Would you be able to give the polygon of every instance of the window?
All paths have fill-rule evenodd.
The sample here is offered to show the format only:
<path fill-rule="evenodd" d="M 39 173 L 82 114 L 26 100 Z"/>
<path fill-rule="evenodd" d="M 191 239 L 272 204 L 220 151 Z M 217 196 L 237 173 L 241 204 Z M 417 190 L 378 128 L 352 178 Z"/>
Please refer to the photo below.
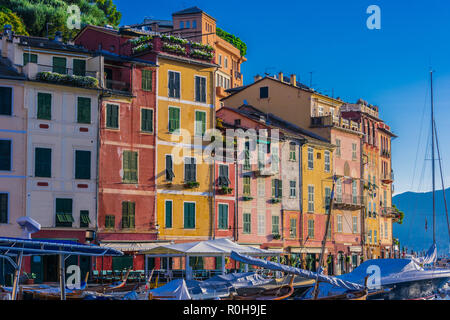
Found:
<path fill-rule="evenodd" d="M 168 181 L 172 181 L 175 176 L 173 170 L 173 162 L 172 155 L 167 155 L 165 156 L 166 170 L 165 172 L 166 176 L 166 180 Z"/>
<path fill-rule="evenodd" d="M 336 139 L 336 156 L 339 157 L 341 156 L 341 141 L 340 139 Z"/>
<path fill-rule="evenodd" d="M 33 54 L 25 52 L 23 54 L 23 66 L 24 66 L 30 62 L 33 63 L 37 63 L 37 54 Z"/>
<path fill-rule="evenodd" d="M 222 56 L 223 55 L 219 54 L 219 65 L 223 66 L 222 65 Z"/>
<path fill-rule="evenodd" d="M 290 143 L 289 160 L 292 161 L 296 161 L 296 145 L 294 143 Z"/>
<path fill-rule="evenodd" d="M 278 149 L 277 147 L 273 147 L 272 150 L 271 159 L 272 157 L 271 168 L 273 173 L 277 173 L 279 170 L 279 162 Z"/>
<path fill-rule="evenodd" d="M 330 208 L 331 194 L 331 189 L 329 187 L 325 187 L 325 205 L 325 210 L 327 214 L 330 212 Z"/>
<path fill-rule="evenodd" d="M 261 170 L 265 168 L 265 161 L 266 157 L 265 146 L 263 143 L 258 143 L 258 169 Z"/>
<path fill-rule="evenodd" d="M 296 196 L 296 181 L 290 181 L 290 196 L 291 198 L 295 198 Z"/>
<path fill-rule="evenodd" d="M 0 224 L 4 224 L 8 223 L 8 193 L 0 193 Z"/>
<path fill-rule="evenodd" d="M 376 218 L 377 216 L 376 204 L 374 201 L 373 206 L 373 211 L 372 214 L 373 212 L 373 217 Z"/>
<path fill-rule="evenodd" d="M 152 70 L 142 70 L 142 90 L 147 91 L 152 91 L 152 74 L 153 74 Z"/>
<path fill-rule="evenodd" d="M 0 87 L 0 115 L 5 115 L 9 116 L 12 115 L 12 88 L 8 87 Z"/>
<path fill-rule="evenodd" d="M 72 199 L 62 198 L 56 198 L 56 221 L 55 226 L 58 227 L 72 227 L 72 224 L 74 221 L 72 214 L 72 204 L 73 200 Z"/>
<path fill-rule="evenodd" d="M 119 106 L 117 105 L 107 104 L 106 109 L 106 127 L 109 128 L 115 129 L 119 128 Z"/>
<path fill-rule="evenodd" d="M 206 79 L 205 77 L 195 76 L 195 101 L 199 102 L 206 103 Z"/>
<path fill-rule="evenodd" d="M 78 97 L 77 102 L 77 123 L 81 123 L 90 124 L 91 122 L 91 100 L 90 98 L 82 97 Z"/>
<path fill-rule="evenodd" d="M 195 203 L 189 202 L 185 202 L 184 205 L 184 228 L 187 229 L 194 229 L 195 227 L 195 213 L 196 215 L 195 208 Z"/>
<path fill-rule="evenodd" d="M 384 222 L 381 222 L 380 229 L 380 239 L 383 239 L 383 234 Z"/>
<path fill-rule="evenodd" d="M 353 204 L 357 204 L 357 184 L 356 180 L 353 180 L 352 183 L 352 200 Z"/>
<path fill-rule="evenodd" d="M 260 99 L 267 98 L 268 98 L 269 94 L 268 95 L 269 89 L 268 87 L 260 87 Z"/>
<path fill-rule="evenodd" d="M 291 218 L 290 221 L 290 237 L 292 238 L 296 238 L 297 236 L 297 219 L 295 218 Z"/>
<path fill-rule="evenodd" d="M 368 237 L 368 242 L 371 243 L 372 243 L 372 230 L 369 230 Z"/>
<path fill-rule="evenodd" d="M 61 74 L 66 74 L 67 72 L 66 64 L 67 60 L 66 58 L 60 57 L 53 57 L 53 72 Z"/>
<path fill-rule="evenodd" d="M 195 29 L 197 28 L 197 22 L 198 21 L 194 20 L 192 22 L 192 28 Z"/>
<path fill-rule="evenodd" d="M 51 94 L 47 93 L 43 93 L 39 92 L 38 95 L 37 115 L 37 119 L 47 120 L 51 120 Z"/>
<path fill-rule="evenodd" d="M 180 29 L 184 29 L 184 21 L 180 21 Z"/>
<path fill-rule="evenodd" d="M 358 233 L 358 217 L 354 216 L 352 218 L 352 229 L 353 233 Z"/>
<path fill-rule="evenodd" d="M 180 98 L 180 73 L 178 72 L 169 71 L 169 82 L 168 86 L 169 90 L 169 97 L 174 98 Z"/>
<path fill-rule="evenodd" d="M 188 28 L 189 30 L 190 26 L 190 21 L 186 21 L 186 28 Z"/>
<path fill-rule="evenodd" d="M 218 182 L 219 186 L 229 187 L 229 186 L 231 183 L 229 179 L 229 169 L 228 165 L 219 165 L 219 173 Z"/>
<path fill-rule="evenodd" d="M 153 109 L 142 108 L 141 111 L 141 130 L 142 132 L 153 133 Z"/>
<path fill-rule="evenodd" d="M 272 234 L 274 235 L 278 235 L 279 233 L 279 223 L 280 217 L 278 216 L 272 216 Z"/>
<path fill-rule="evenodd" d="M 250 234 L 251 232 L 251 214 L 249 213 L 244 213 L 243 216 L 243 233 L 246 234 Z"/>
<path fill-rule="evenodd" d="M 375 230 L 373 231 L 374 237 L 374 243 L 377 244 L 377 230 Z"/>
<path fill-rule="evenodd" d="M 251 192 L 250 187 L 250 178 L 251 180 L 250 176 L 244 176 L 243 179 L 243 194 L 246 195 L 250 195 Z"/>
<path fill-rule="evenodd" d="M 75 153 L 75 179 L 91 179 L 91 151 L 84 151 L 76 150 Z"/>
<path fill-rule="evenodd" d="M 330 172 L 330 153 L 329 151 L 325 151 L 324 154 L 324 168 L 325 172 Z"/>
<path fill-rule="evenodd" d="M 373 203 L 369 202 L 368 215 L 368 217 L 371 217 L 372 215 L 372 204 Z"/>
<path fill-rule="evenodd" d="M 168 129 L 170 133 L 174 133 L 178 134 L 179 133 L 180 125 L 180 109 L 178 108 L 173 107 L 169 107 L 169 120 Z"/>
<path fill-rule="evenodd" d="M 196 180 L 196 159 L 192 157 L 186 157 L 185 160 L 185 173 L 184 171 L 185 177 L 185 181 L 188 182 L 195 182 Z"/>
<path fill-rule="evenodd" d="M 263 178 L 258 178 L 258 196 L 261 197 L 265 197 L 265 179 Z"/>
<path fill-rule="evenodd" d="M 224 57 L 224 67 L 227 68 L 228 68 L 228 58 L 226 57 Z"/>
<path fill-rule="evenodd" d="M 11 171 L 11 140 L 0 140 L 0 170 L 3 171 Z"/>
<path fill-rule="evenodd" d="M 314 168 L 314 161 L 313 152 L 313 148 L 310 148 L 309 146 L 308 151 L 308 168 L 309 170 L 313 170 Z"/>
<path fill-rule="evenodd" d="M 123 202 L 122 203 L 122 228 L 125 229 L 134 229 L 135 227 L 135 202 L 125 201 Z"/>
<path fill-rule="evenodd" d="M 81 210 L 80 213 L 80 228 L 88 228 L 91 221 L 90 222 L 89 211 L 87 210 Z"/>
<path fill-rule="evenodd" d="M 79 76 L 85 76 L 86 74 L 86 61 L 84 60 L 74 59 L 73 62 L 73 74 Z"/>
<path fill-rule="evenodd" d="M 386 209 L 387 205 L 387 192 L 385 189 L 383 192 L 383 205 Z"/>
<path fill-rule="evenodd" d="M 206 131 L 206 112 L 200 111 L 196 111 L 195 114 L 195 135 L 202 136 L 203 136 Z"/>
<path fill-rule="evenodd" d="M 314 239 L 314 220 L 310 219 L 308 221 L 308 236 L 310 239 Z"/>
<path fill-rule="evenodd" d="M 257 231 L 258 235 L 265 235 L 265 212 L 259 212 L 257 216 Z"/>
<path fill-rule="evenodd" d="M 137 183 L 138 181 L 138 153 L 133 151 L 123 151 L 123 182 L 126 183 Z"/>
<path fill-rule="evenodd" d="M 384 230 L 385 230 L 384 235 L 385 239 L 388 239 L 388 223 L 386 222 L 384 226 L 385 227 Z"/>
<path fill-rule="evenodd" d="M 357 158 L 357 145 L 356 143 L 352 143 L 352 160 L 356 160 Z"/>
<path fill-rule="evenodd" d="M 314 212 L 314 186 L 310 185 L 308 187 L 308 212 Z"/>
<path fill-rule="evenodd" d="M 250 160 L 250 142 L 248 141 L 245 142 L 244 153 L 244 162 L 243 169 L 245 170 L 249 170 L 251 169 Z"/>
<path fill-rule="evenodd" d="M 342 203 L 342 181 L 339 177 L 336 181 L 336 202 L 338 203 Z"/>
<path fill-rule="evenodd" d="M 338 233 L 342 233 L 343 232 L 342 219 L 342 215 L 337 215 L 337 231 Z"/>
<path fill-rule="evenodd" d="M 35 177 L 43 177 L 50 178 L 51 176 L 51 156 L 52 150 L 48 148 L 35 148 Z"/>
<path fill-rule="evenodd" d="M 272 179 L 272 197 L 277 198 L 282 198 L 282 180 L 276 179 Z"/>
<path fill-rule="evenodd" d="M 108 229 L 114 229 L 115 227 L 115 216 L 113 215 L 106 215 L 105 218 L 105 228 Z"/>
<path fill-rule="evenodd" d="M 218 204 L 219 213 L 218 218 L 218 229 L 227 230 L 228 230 L 228 205 L 226 204 Z"/>
<path fill-rule="evenodd" d="M 173 202 L 170 200 L 165 200 L 165 228 L 172 228 L 173 224 Z"/>

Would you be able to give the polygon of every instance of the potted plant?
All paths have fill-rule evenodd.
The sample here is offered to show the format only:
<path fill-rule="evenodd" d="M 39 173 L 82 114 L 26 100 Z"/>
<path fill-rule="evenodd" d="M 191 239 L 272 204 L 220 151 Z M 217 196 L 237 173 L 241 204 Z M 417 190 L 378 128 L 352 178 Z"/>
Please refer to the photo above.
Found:
<path fill-rule="evenodd" d="M 189 181 L 185 183 L 185 187 L 188 188 L 195 188 L 199 187 L 199 182 L 195 181 Z"/>
<path fill-rule="evenodd" d="M 279 234 L 273 234 L 272 237 L 274 240 L 279 240 L 281 237 L 281 235 Z"/>
<path fill-rule="evenodd" d="M 271 201 L 273 203 L 279 203 L 281 200 L 278 198 L 272 198 Z"/>
<path fill-rule="evenodd" d="M 231 194 L 233 189 L 230 187 L 225 186 L 221 186 L 220 190 L 222 194 Z"/>
<path fill-rule="evenodd" d="M 242 199 L 244 201 L 249 201 L 253 200 L 253 197 L 247 196 L 243 196 Z"/>
<path fill-rule="evenodd" d="M 34 282 L 36 278 L 36 274 L 34 273 L 24 273 L 25 277 L 26 275 L 25 284 L 34 284 Z"/>

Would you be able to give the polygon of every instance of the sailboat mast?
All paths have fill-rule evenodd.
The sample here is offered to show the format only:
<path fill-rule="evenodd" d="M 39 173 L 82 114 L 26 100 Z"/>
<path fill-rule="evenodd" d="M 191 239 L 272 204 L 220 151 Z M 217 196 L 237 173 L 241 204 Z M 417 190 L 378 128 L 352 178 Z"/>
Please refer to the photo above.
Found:
<path fill-rule="evenodd" d="M 435 155 L 434 157 L 435 147 L 434 143 L 435 141 L 434 118 L 434 108 L 433 87 L 433 72 L 431 69 L 430 73 L 431 87 L 431 119 L 432 141 L 432 155 L 431 159 L 432 163 L 432 188 L 433 210 L 433 244 L 437 243 L 436 242 L 435 235 L 436 224 L 435 211 Z"/>

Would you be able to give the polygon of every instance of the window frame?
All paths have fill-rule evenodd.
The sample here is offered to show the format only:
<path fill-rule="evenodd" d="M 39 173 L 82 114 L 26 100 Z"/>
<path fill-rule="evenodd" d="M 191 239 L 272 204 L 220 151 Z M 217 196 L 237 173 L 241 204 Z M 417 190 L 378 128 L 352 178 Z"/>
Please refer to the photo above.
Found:
<path fill-rule="evenodd" d="M 0 213 L 0 225 L 3 224 L 7 224 L 9 223 L 10 213 L 10 192 L 5 191 L 1 191 L 0 194 L 0 199 L 4 196 L 6 196 L 6 208 L 5 217 L 6 219 L 3 223 L 1 219 L 2 217 L 1 210 Z M 2 209 L 1 206 L 1 200 L 0 203 L 0 210 Z"/>
<path fill-rule="evenodd" d="M 315 186 L 313 185 L 309 185 L 307 186 L 308 194 L 307 192 L 308 197 L 308 201 L 307 202 L 308 208 L 307 212 L 312 213 L 314 213 L 315 207 Z M 312 188 L 312 194 L 310 192 L 310 188 Z M 311 201 L 310 196 L 311 195 L 312 195 L 312 199 Z M 312 211 L 311 209 L 312 207 Z"/>
<path fill-rule="evenodd" d="M 203 137 L 207 130 L 207 112 L 205 111 L 196 109 L 194 113 L 194 135 L 197 136 Z M 204 122 L 202 122 L 202 131 L 205 131 L 201 133 L 197 131 L 197 114 L 204 114 Z"/>
<path fill-rule="evenodd" d="M 167 229 L 172 229 L 173 227 L 173 200 L 169 199 L 165 199 L 164 202 L 164 228 Z M 170 226 L 168 226 L 168 219 L 167 203 L 171 202 L 170 222 Z"/>
<path fill-rule="evenodd" d="M 168 109 L 168 125 L 167 123 L 168 133 L 171 134 L 180 135 L 181 125 L 181 108 L 176 106 L 169 106 Z M 177 109 L 178 111 L 178 128 L 176 129 L 172 129 L 171 131 L 171 125 L 170 111 Z"/>
<path fill-rule="evenodd" d="M 229 204 L 225 203 L 218 203 L 218 208 L 217 225 L 217 229 L 220 230 L 229 230 Z M 223 216 L 221 220 L 221 209 L 220 211 L 221 206 L 226 206 L 226 226 L 222 225 L 221 224 L 223 218 Z"/>
<path fill-rule="evenodd" d="M 184 167 L 184 181 L 187 182 L 196 182 L 197 180 L 197 165 L 196 158 L 194 157 L 184 157 L 184 163 L 183 161 Z M 186 176 L 187 169 L 186 165 L 188 165 L 192 166 L 192 163 L 186 163 L 186 159 L 194 159 L 194 163 L 195 172 L 194 179 L 192 180 L 187 180 L 187 174 Z"/>
<path fill-rule="evenodd" d="M 179 71 L 172 70 L 168 70 L 168 79 L 167 77 L 168 84 L 167 89 L 168 87 L 168 98 L 180 100 L 181 98 L 181 94 L 182 90 L 181 85 L 182 85 L 181 78 L 181 72 Z M 178 95 L 177 97 L 176 93 L 175 91 L 175 96 L 171 96 L 172 92 L 171 93 L 170 78 L 170 73 L 178 74 L 179 76 L 178 91 Z M 176 76 L 175 79 L 176 81 Z"/>
<path fill-rule="evenodd" d="M 12 117 L 14 114 L 14 87 L 12 86 L 2 85 L 0 88 L 6 88 L 10 89 L 11 95 L 10 107 L 9 114 L 0 114 L 0 117 Z M 3 99 L 0 103 L 3 103 L 4 100 Z"/>
<path fill-rule="evenodd" d="M 122 150 L 122 168 L 123 172 L 122 181 L 123 184 L 138 184 L 139 182 L 139 151 L 137 151 L 126 149 L 127 150 Z M 131 161 L 133 161 L 134 154 L 136 154 L 136 180 L 130 179 L 126 179 L 125 176 L 125 170 L 128 170 L 130 173 L 130 177 L 131 177 L 133 173 L 133 169 L 131 167 L 127 168 L 125 168 L 125 153 L 127 153 L 131 155 L 131 159 L 127 160 L 130 161 L 130 167 L 131 165 Z"/>
<path fill-rule="evenodd" d="M 91 97 L 79 96 L 77 96 L 77 106 L 76 110 L 77 116 L 77 124 L 91 124 L 92 122 L 92 101 Z M 87 99 L 85 100 L 89 100 L 89 121 L 80 121 L 80 99 L 82 100 Z M 83 120 L 82 118 L 81 120 Z"/>
<path fill-rule="evenodd" d="M 183 229 L 194 230 L 196 229 L 196 202 L 194 201 L 183 201 Z M 185 208 L 186 210 L 185 204 L 194 204 L 194 213 L 193 217 L 194 219 L 194 223 L 193 227 L 186 227 L 186 215 Z"/>
<path fill-rule="evenodd" d="M 120 130 L 120 104 L 112 103 L 106 103 L 105 110 L 105 128 L 111 130 Z M 108 108 L 109 106 L 113 107 L 117 107 L 117 127 L 113 127 L 108 125 Z"/>
<path fill-rule="evenodd" d="M 35 146 L 33 151 L 34 153 L 34 177 L 39 178 L 51 178 L 52 176 L 52 165 L 53 149 L 50 147 L 43 147 Z M 49 175 L 47 176 L 39 175 L 38 176 L 36 172 L 37 166 L 37 149 L 41 149 L 50 150 L 50 163 L 49 168 L 50 166 Z"/>
<path fill-rule="evenodd" d="M 1 137 L 0 142 L 7 141 L 9 142 L 9 169 L 4 169 L 0 168 L 0 172 L 11 172 L 13 169 L 13 141 L 12 137 L 11 139 L 6 138 L 2 138 Z"/>
<path fill-rule="evenodd" d="M 140 122 L 141 126 L 140 127 L 140 131 L 141 133 L 150 134 L 154 135 L 154 110 L 153 108 L 141 107 L 140 112 Z M 143 115 L 144 111 L 151 111 L 151 122 L 150 120 L 151 126 L 151 130 L 144 130 L 143 127 Z"/>
<path fill-rule="evenodd" d="M 148 92 L 152 92 L 153 90 L 153 70 L 145 69 L 141 69 L 141 89 L 144 91 Z M 144 77 L 144 74 L 148 75 L 149 72 L 150 74 L 150 79 Z M 145 86 L 149 84 L 150 84 L 150 88 L 149 90 L 147 86 Z"/>
<path fill-rule="evenodd" d="M 307 166 L 308 170 L 314 170 L 314 149 L 312 147 L 308 147 L 307 150 Z"/>
<path fill-rule="evenodd" d="M 52 114 L 53 98 L 53 94 L 50 92 L 42 91 L 38 91 L 36 95 L 36 119 L 40 121 L 51 121 L 52 119 Z M 50 109 L 48 118 L 46 117 L 39 117 L 40 114 L 39 109 L 40 111 L 39 104 L 39 95 L 43 95 L 50 96 L 50 105 L 49 109 Z"/>
<path fill-rule="evenodd" d="M 194 75 L 194 101 L 198 103 L 204 103 L 206 104 L 208 98 L 207 96 L 207 92 L 208 84 L 207 77 L 199 75 Z M 200 90 L 202 89 L 201 86 L 201 80 L 204 80 L 204 91 Z M 197 86 L 197 78 L 201 79 L 200 80 L 199 82 L 200 88 L 198 87 Z M 198 100 L 197 97 L 197 90 L 199 90 L 198 95 Z"/>

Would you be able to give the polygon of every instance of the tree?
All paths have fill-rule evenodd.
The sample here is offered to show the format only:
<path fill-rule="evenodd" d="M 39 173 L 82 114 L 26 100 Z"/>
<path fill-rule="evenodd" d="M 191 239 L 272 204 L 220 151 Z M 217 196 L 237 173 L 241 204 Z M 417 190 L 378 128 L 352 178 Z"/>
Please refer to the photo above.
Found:
<path fill-rule="evenodd" d="M 396 217 L 395 223 L 396 222 L 400 224 L 404 223 L 403 222 L 404 216 L 404 212 L 400 211 L 395 205 L 391 206 L 393 207 L 395 213 L 394 213 Z"/>
<path fill-rule="evenodd" d="M 2 31 L 4 27 L 4 25 L 8 24 L 11 25 L 16 34 L 23 35 L 28 35 L 27 30 L 26 32 L 25 26 L 21 18 L 20 18 L 14 13 L 9 9 L 5 7 L 0 7 L 0 27 Z"/>
<path fill-rule="evenodd" d="M 19 17 L 23 20 L 28 33 L 34 36 L 39 36 L 43 37 L 47 36 L 47 29 L 49 35 L 53 34 L 57 31 L 62 31 L 64 39 L 70 39 L 80 30 L 74 29 L 68 29 L 67 22 L 70 15 L 67 8 L 71 5 L 77 5 L 80 9 L 80 24 L 81 28 L 87 24 L 99 25 L 102 26 L 108 24 L 116 27 L 120 24 L 121 14 L 111 0 L 0 0 L 0 5 L 12 10 Z"/>

